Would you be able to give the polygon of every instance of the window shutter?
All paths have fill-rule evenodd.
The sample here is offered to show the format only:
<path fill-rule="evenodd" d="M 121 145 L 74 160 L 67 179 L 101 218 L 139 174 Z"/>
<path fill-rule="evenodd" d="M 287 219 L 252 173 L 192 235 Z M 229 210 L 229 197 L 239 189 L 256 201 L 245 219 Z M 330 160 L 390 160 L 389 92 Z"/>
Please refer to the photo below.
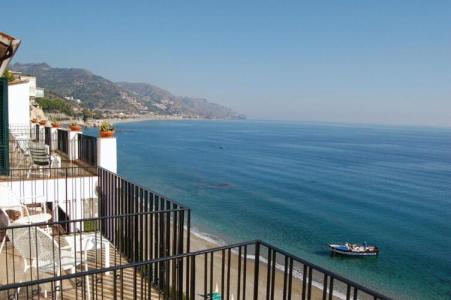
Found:
<path fill-rule="evenodd" d="M 6 78 L 0 78 L 0 175 L 9 175 L 9 143 L 8 120 L 8 82 Z"/>

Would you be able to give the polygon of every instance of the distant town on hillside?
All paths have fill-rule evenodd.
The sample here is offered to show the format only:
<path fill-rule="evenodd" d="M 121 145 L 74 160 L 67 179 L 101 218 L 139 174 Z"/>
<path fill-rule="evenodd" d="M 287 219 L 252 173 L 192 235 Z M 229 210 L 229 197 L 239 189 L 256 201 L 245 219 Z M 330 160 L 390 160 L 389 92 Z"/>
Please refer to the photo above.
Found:
<path fill-rule="evenodd" d="M 144 116 L 152 116 L 164 118 L 188 119 L 245 119 L 244 115 L 238 113 L 227 107 L 210 102 L 206 99 L 173 95 L 168 91 L 147 83 L 114 82 L 84 69 L 72 68 L 54 68 L 45 63 L 27 64 L 15 63 L 9 68 L 17 74 L 36 76 L 41 98 L 36 96 L 36 102 L 47 113 L 57 113 L 69 117 L 79 116 L 83 114 L 96 119 L 109 118 L 136 118 Z"/>

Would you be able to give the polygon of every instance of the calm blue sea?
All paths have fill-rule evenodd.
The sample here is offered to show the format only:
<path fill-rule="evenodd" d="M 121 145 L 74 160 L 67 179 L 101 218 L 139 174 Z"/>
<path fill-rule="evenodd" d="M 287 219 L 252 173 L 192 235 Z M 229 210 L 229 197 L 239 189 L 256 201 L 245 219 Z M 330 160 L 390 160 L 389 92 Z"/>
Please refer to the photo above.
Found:
<path fill-rule="evenodd" d="M 393 127 L 245 121 L 153 121 L 138 123 L 120 124 L 117 130 L 120 174 L 179 201 L 193 208 L 193 225 L 198 230 L 228 242 L 258 239 L 263 239 L 311 261 L 378 289 L 392 297 L 406 299 L 451 299 L 451 129 L 404 127 Z M 358 259 L 345 259 L 330 256 L 326 244 L 341 241 L 367 242 L 376 244 L 383 250 L 378 258 Z"/>

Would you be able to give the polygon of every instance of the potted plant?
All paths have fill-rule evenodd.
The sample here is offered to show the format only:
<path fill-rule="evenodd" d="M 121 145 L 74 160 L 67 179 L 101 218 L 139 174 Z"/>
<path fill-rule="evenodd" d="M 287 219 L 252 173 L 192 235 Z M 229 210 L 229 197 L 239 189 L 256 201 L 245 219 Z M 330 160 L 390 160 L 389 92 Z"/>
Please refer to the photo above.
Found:
<path fill-rule="evenodd" d="M 105 138 L 109 138 L 114 136 L 114 127 L 107 121 L 103 121 L 100 126 L 100 137 Z"/>
<path fill-rule="evenodd" d="M 37 118 L 34 118 L 30 121 L 34 124 L 38 122 Z"/>
<path fill-rule="evenodd" d="M 76 122 L 72 122 L 69 126 L 70 130 L 73 131 L 81 131 L 81 126 Z"/>
<path fill-rule="evenodd" d="M 58 128 L 60 127 L 60 123 L 59 123 L 58 119 L 53 117 L 54 118 L 50 118 L 51 122 L 51 126 L 54 128 Z"/>
<path fill-rule="evenodd" d="M 39 121 L 39 125 L 44 126 L 46 125 L 47 121 L 48 120 L 43 119 Z"/>

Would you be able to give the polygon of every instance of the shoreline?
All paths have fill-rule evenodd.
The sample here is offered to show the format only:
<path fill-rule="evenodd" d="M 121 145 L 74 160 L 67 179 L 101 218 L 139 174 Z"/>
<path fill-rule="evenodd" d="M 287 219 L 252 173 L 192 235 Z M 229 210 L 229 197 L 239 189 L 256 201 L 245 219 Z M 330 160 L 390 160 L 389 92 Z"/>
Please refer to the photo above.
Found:
<path fill-rule="evenodd" d="M 220 119 L 198 118 L 191 118 L 175 116 L 165 115 L 143 115 L 136 118 L 126 118 L 122 119 L 118 118 L 111 118 L 105 119 L 105 120 L 114 125 L 118 124 L 127 123 L 133 123 L 149 121 L 212 121 L 219 120 L 217 121 L 232 120 L 241 120 L 239 119 Z"/>
<path fill-rule="evenodd" d="M 224 246 L 223 244 L 195 230 L 191 230 L 190 239 L 190 252 L 192 252 Z M 230 286 L 231 296 L 238 296 L 231 292 L 237 290 L 239 255 L 236 248 L 230 251 L 230 282 L 226 283 Z M 275 294 L 273 299 L 283 299 L 282 292 L 284 288 L 283 278 L 284 276 L 284 270 L 282 265 L 276 263 L 274 287 Z M 302 275 L 298 269 L 294 268 L 292 278 L 293 278 L 292 295 L 292 299 L 299 299 L 302 295 Z M 264 288 L 259 288 L 259 298 L 266 298 L 266 290 L 267 264 L 263 257 L 260 262 L 259 286 Z M 220 284 L 219 274 L 221 269 L 222 259 L 220 252 L 215 252 L 213 260 L 216 272 L 213 280 L 214 284 L 213 291 L 215 291 Z M 247 263 L 246 282 L 252 286 L 254 282 L 254 266 L 255 262 L 253 254 L 247 254 Z M 311 299 L 323 299 L 323 292 L 322 283 L 315 281 L 312 282 Z M 200 262 L 196 264 L 196 276 L 202 279 L 205 273 L 203 264 Z M 346 296 L 338 291 L 335 291 L 332 298 L 337 300 L 346 298 Z M 196 289 L 197 293 L 204 290 L 204 286 L 202 282 L 196 281 Z M 251 288 L 246 290 L 246 298 L 252 299 L 253 294 L 253 289 Z"/>
<path fill-rule="evenodd" d="M 202 120 L 204 119 L 190 118 L 184 118 L 171 116 L 149 115 L 145 115 L 135 118 L 109 118 L 105 119 L 105 120 L 114 125 L 124 123 L 133 123 L 149 121 L 173 121 L 194 120 Z"/>

